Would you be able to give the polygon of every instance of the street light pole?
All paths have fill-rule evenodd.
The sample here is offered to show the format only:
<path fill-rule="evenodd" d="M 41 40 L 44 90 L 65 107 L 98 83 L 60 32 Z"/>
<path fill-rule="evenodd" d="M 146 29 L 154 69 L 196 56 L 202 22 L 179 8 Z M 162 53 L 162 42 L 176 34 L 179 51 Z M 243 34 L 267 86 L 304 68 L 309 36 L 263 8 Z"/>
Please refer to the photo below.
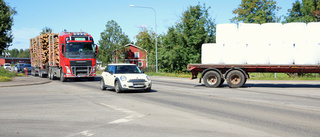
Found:
<path fill-rule="evenodd" d="M 130 5 L 130 7 L 143 8 L 152 9 L 154 11 L 155 17 L 155 36 L 156 44 L 155 42 L 156 52 L 156 73 L 158 73 L 158 61 L 157 46 L 157 27 L 156 14 L 156 10 L 155 9 L 151 7 L 147 7 L 141 6 Z"/>

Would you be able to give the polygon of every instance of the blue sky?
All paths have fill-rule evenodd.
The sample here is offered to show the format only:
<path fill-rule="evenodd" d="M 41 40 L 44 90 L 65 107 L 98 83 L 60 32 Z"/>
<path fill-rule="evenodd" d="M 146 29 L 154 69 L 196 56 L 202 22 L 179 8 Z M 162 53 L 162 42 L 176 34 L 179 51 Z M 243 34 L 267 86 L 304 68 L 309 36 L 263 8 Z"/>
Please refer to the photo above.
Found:
<path fill-rule="evenodd" d="M 85 0 L 21 0 L 3 0 L 6 2 L 17 10 L 18 14 L 14 16 L 14 25 L 12 28 L 14 37 L 13 46 L 10 46 L 9 49 L 17 48 L 18 49 L 25 49 L 29 48 L 29 42 L 30 38 L 36 37 L 45 26 L 52 28 L 54 32 L 58 33 L 64 30 L 75 32 L 76 31 L 82 31 L 87 32 L 93 36 L 96 44 L 100 39 L 100 33 L 103 32 L 108 21 L 113 20 L 119 24 L 125 34 L 128 35 L 131 41 L 136 41 L 135 37 L 139 32 L 141 27 L 145 27 L 154 30 L 155 24 L 154 12 L 150 9 L 130 7 L 129 5 L 151 7 L 155 9 L 157 14 L 157 30 L 158 34 L 163 34 L 167 32 L 168 28 L 178 22 L 181 15 L 191 4 L 192 6 L 205 3 L 207 7 L 211 7 L 209 13 L 214 20 L 216 24 L 230 23 L 230 19 L 235 16 L 231 13 L 241 2 L 241 0 L 156 0 Z M 278 12 L 278 16 L 282 15 L 286 15 L 287 11 L 295 0 L 276 0 L 278 4 L 282 9 Z"/>

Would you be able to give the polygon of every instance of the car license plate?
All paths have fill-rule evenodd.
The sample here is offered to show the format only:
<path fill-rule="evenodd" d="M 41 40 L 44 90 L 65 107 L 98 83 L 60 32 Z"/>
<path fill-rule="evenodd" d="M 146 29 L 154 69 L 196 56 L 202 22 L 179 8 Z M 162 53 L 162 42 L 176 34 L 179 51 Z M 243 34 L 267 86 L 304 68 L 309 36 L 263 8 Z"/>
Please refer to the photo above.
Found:
<path fill-rule="evenodd" d="M 144 87 L 144 85 L 133 85 L 133 87 L 137 88 L 142 87 Z"/>

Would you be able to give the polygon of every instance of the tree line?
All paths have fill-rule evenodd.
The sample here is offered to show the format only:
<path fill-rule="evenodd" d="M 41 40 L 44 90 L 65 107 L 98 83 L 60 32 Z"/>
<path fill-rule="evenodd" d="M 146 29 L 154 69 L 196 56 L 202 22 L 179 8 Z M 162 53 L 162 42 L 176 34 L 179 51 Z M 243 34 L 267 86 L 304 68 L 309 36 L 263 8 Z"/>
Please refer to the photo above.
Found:
<path fill-rule="evenodd" d="M 10 57 L 25 58 L 30 58 L 30 50 L 28 49 L 23 50 L 23 49 L 18 50 L 18 49 L 15 48 L 11 50 L 5 50 L 4 52 L 5 56 Z"/>
<path fill-rule="evenodd" d="M 146 28 L 141 28 L 140 32 L 135 36 L 136 41 L 135 45 L 147 50 L 148 62 L 148 66 L 155 66 L 155 42 L 157 37 L 159 70 L 166 72 L 175 72 L 186 71 L 187 64 L 192 63 L 201 63 L 201 45 L 204 43 L 215 43 L 216 34 L 215 33 L 216 29 L 215 19 L 213 19 L 208 11 L 212 8 L 198 2 L 198 5 L 188 7 L 186 11 L 183 12 L 176 24 L 169 27 L 165 34 L 155 34 L 155 32 Z M 295 22 L 316 22 L 320 21 L 320 0 L 297 0 L 292 3 L 292 7 L 288 10 L 286 15 L 276 15 L 280 8 L 275 0 L 242 0 L 238 7 L 233 10 L 234 17 L 230 19 L 230 22 L 237 23 L 259 23 L 280 22 L 284 23 Z M 111 20 L 107 22 L 105 30 L 101 34 L 101 38 L 98 43 L 100 52 L 97 58 L 106 64 L 113 62 L 114 56 L 114 51 L 120 49 L 125 45 L 132 42 L 116 21 Z M 11 33 L 11 28 L 13 24 L 13 17 L 17 12 L 2 0 L 0 0 L 0 54 L 11 44 L 13 37 Z M 50 31 L 49 29 L 45 31 Z"/>
<path fill-rule="evenodd" d="M 146 28 L 141 28 L 140 32 L 135 36 L 136 41 L 135 45 L 147 50 L 148 62 L 148 66 L 155 66 L 155 38 L 158 38 L 158 54 L 159 70 L 165 72 L 177 72 L 186 71 L 187 64 L 192 63 L 201 63 L 201 45 L 204 43 L 215 43 L 215 37 L 216 39 L 215 30 L 216 26 L 215 21 L 209 14 L 210 6 L 208 7 L 204 4 L 197 3 L 199 4 L 195 6 L 189 6 L 186 11 L 183 12 L 178 22 L 174 25 L 168 28 L 167 34 L 155 34 L 155 32 Z M 261 23 L 280 22 L 284 23 L 295 22 L 313 22 L 320 21 L 320 0 L 297 0 L 292 4 L 292 8 L 288 10 L 287 15 L 277 15 L 277 12 L 282 8 L 277 6 L 277 2 L 273 0 L 242 0 L 240 5 L 235 9 L 232 12 L 235 16 L 229 20 L 234 23 L 256 23 L 263 24 Z M 131 41 L 115 20 L 107 21 L 106 30 L 101 33 L 101 39 L 99 42 L 100 54 L 98 58 L 105 64 L 111 63 L 113 60 L 113 54 L 116 49 L 119 49 Z"/>

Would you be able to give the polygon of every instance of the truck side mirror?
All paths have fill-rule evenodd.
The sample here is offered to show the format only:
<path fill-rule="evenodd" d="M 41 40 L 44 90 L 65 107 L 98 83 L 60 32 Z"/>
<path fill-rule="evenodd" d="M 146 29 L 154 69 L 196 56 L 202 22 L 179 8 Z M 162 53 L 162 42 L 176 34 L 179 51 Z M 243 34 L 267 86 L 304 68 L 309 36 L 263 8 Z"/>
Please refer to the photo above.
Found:
<path fill-rule="evenodd" d="M 61 44 L 61 52 L 63 55 L 64 51 L 64 44 Z"/>
<path fill-rule="evenodd" d="M 95 44 L 94 46 L 95 48 L 95 54 L 97 55 L 99 53 L 98 49 L 98 45 Z"/>

